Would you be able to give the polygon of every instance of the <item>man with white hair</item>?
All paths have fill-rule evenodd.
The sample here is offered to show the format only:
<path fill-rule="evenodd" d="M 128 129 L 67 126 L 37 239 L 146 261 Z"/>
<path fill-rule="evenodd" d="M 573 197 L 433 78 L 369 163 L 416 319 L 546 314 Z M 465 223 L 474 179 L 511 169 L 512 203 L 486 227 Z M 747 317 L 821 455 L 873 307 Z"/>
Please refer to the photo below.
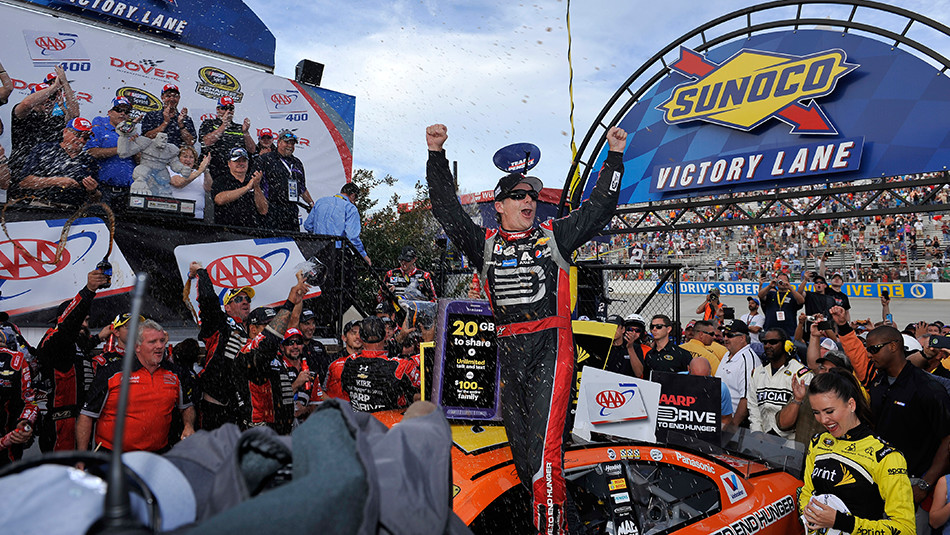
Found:
<path fill-rule="evenodd" d="M 190 400 L 191 388 L 189 377 L 175 364 L 164 359 L 166 334 L 162 326 L 151 320 L 144 320 L 138 327 L 132 370 L 129 383 L 129 395 L 123 444 L 123 451 L 141 451 L 162 452 L 168 449 L 168 437 L 174 409 L 181 411 L 184 428 L 180 438 L 184 439 L 195 432 L 195 410 Z M 122 360 L 117 360 L 98 371 L 76 424 L 76 450 L 84 451 L 90 449 L 93 421 L 96 421 L 94 448 L 101 450 L 112 450 L 114 442 L 114 431 L 118 416 L 117 411 L 122 380 Z"/>

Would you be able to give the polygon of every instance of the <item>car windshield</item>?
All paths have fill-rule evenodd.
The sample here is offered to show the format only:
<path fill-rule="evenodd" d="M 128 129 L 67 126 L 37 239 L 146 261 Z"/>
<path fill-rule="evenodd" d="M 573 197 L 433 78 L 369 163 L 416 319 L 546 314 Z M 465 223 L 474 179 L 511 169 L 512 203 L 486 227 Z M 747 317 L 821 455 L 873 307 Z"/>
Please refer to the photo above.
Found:
<path fill-rule="evenodd" d="M 744 428 L 731 427 L 723 430 L 719 444 L 715 444 L 687 435 L 671 431 L 667 440 L 669 444 L 712 456 L 728 463 L 746 476 L 759 464 L 764 464 L 771 468 L 783 470 L 801 480 L 805 453 L 803 444 L 760 432 L 754 432 Z M 730 459 L 722 459 L 726 455 Z"/>

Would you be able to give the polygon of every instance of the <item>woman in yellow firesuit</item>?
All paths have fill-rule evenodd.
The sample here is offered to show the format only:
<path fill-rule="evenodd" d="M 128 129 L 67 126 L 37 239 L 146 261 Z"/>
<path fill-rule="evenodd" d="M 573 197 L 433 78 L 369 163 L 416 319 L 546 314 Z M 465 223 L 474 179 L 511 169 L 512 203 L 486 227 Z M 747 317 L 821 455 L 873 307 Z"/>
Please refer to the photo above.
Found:
<path fill-rule="evenodd" d="M 812 438 L 806 460 L 803 488 L 798 502 L 806 529 L 810 532 L 824 528 L 832 528 L 844 533 L 915 533 L 913 497 L 904 456 L 884 441 L 873 435 L 870 426 L 870 410 L 855 378 L 836 369 L 815 377 L 808 388 L 809 398 L 814 415 L 826 430 Z"/>

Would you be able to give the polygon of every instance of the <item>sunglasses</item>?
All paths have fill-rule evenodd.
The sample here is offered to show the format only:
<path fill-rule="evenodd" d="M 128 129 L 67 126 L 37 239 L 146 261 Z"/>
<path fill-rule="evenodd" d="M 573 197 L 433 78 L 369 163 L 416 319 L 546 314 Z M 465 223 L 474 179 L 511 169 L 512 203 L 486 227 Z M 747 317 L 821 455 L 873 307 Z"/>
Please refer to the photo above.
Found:
<path fill-rule="evenodd" d="M 522 200 L 526 198 L 524 197 L 530 196 L 532 200 L 537 201 L 539 197 L 538 192 L 531 190 L 517 190 L 510 193 L 506 198 L 514 200 Z"/>
<path fill-rule="evenodd" d="M 879 344 L 866 346 L 868 347 L 866 349 L 869 354 L 876 354 L 884 347 L 896 341 L 897 340 L 892 340 Z"/>
<path fill-rule="evenodd" d="M 643 333 L 643 329 L 639 327 L 633 326 L 630 326 L 626 327 L 626 330 L 631 331 Z"/>
<path fill-rule="evenodd" d="M 113 111 L 120 114 L 128 114 L 131 112 L 131 108 L 114 108 Z"/>
<path fill-rule="evenodd" d="M 714 335 L 714 331 L 695 331 L 696 334 L 703 334 L 712 336 Z"/>
<path fill-rule="evenodd" d="M 220 106 L 216 107 L 219 109 L 228 110 L 233 110 L 235 109 L 233 105 L 230 105 L 226 106 Z"/>
<path fill-rule="evenodd" d="M 303 341 L 299 339 L 294 339 L 283 342 L 283 345 L 303 345 Z"/>
<path fill-rule="evenodd" d="M 664 328 L 669 327 L 669 325 L 663 324 L 651 324 L 650 327 L 651 330 L 656 330 Z"/>
<path fill-rule="evenodd" d="M 762 339 L 761 342 L 765 345 L 777 345 L 782 343 L 783 341 L 780 339 Z"/>
<path fill-rule="evenodd" d="M 234 297 L 228 302 L 231 303 L 241 303 L 246 302 L 250 303 L 251 299 L 245 295 L 239 295 Z"/>

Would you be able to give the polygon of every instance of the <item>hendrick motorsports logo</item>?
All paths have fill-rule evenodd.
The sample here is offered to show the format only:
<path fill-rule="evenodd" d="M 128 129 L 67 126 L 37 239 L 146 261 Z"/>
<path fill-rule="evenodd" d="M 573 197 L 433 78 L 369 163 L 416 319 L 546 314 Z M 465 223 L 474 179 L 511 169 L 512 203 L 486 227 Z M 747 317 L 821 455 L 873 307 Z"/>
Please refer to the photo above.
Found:
<path fill-rule="evenodd" d="M 237 103 L 242 101 L 243 95 L 240 82 L 231 74 L 216 67 L 206 66 L 198 69 L 198 80 L 195 91 L 199 94 L 208 98 L 216 100 L 223 96 L 230 96 Z"/>
<path fill-rule="evenodd" d="M 805 106 L 802 101 L 818 98 L 832 93 L 838 80 L 860 65 L 846 63 L 846 53 L 840 49 L 832 49 L 805 56 L 798 56 L 747 49 L 743 49 L 721 64 L 711 62 L 683 46 L 680 59 L 671 65 L 673 69 L 694 81 L 677 86 L 666 101 L 656 108 L 664 112 L 664 121 L 671 125 L 700 120 L 745 131 L 749 131 L 773 117 L 791 125 L 793 134 L 837 134 L 836 129 L 813 100 Z"/>

